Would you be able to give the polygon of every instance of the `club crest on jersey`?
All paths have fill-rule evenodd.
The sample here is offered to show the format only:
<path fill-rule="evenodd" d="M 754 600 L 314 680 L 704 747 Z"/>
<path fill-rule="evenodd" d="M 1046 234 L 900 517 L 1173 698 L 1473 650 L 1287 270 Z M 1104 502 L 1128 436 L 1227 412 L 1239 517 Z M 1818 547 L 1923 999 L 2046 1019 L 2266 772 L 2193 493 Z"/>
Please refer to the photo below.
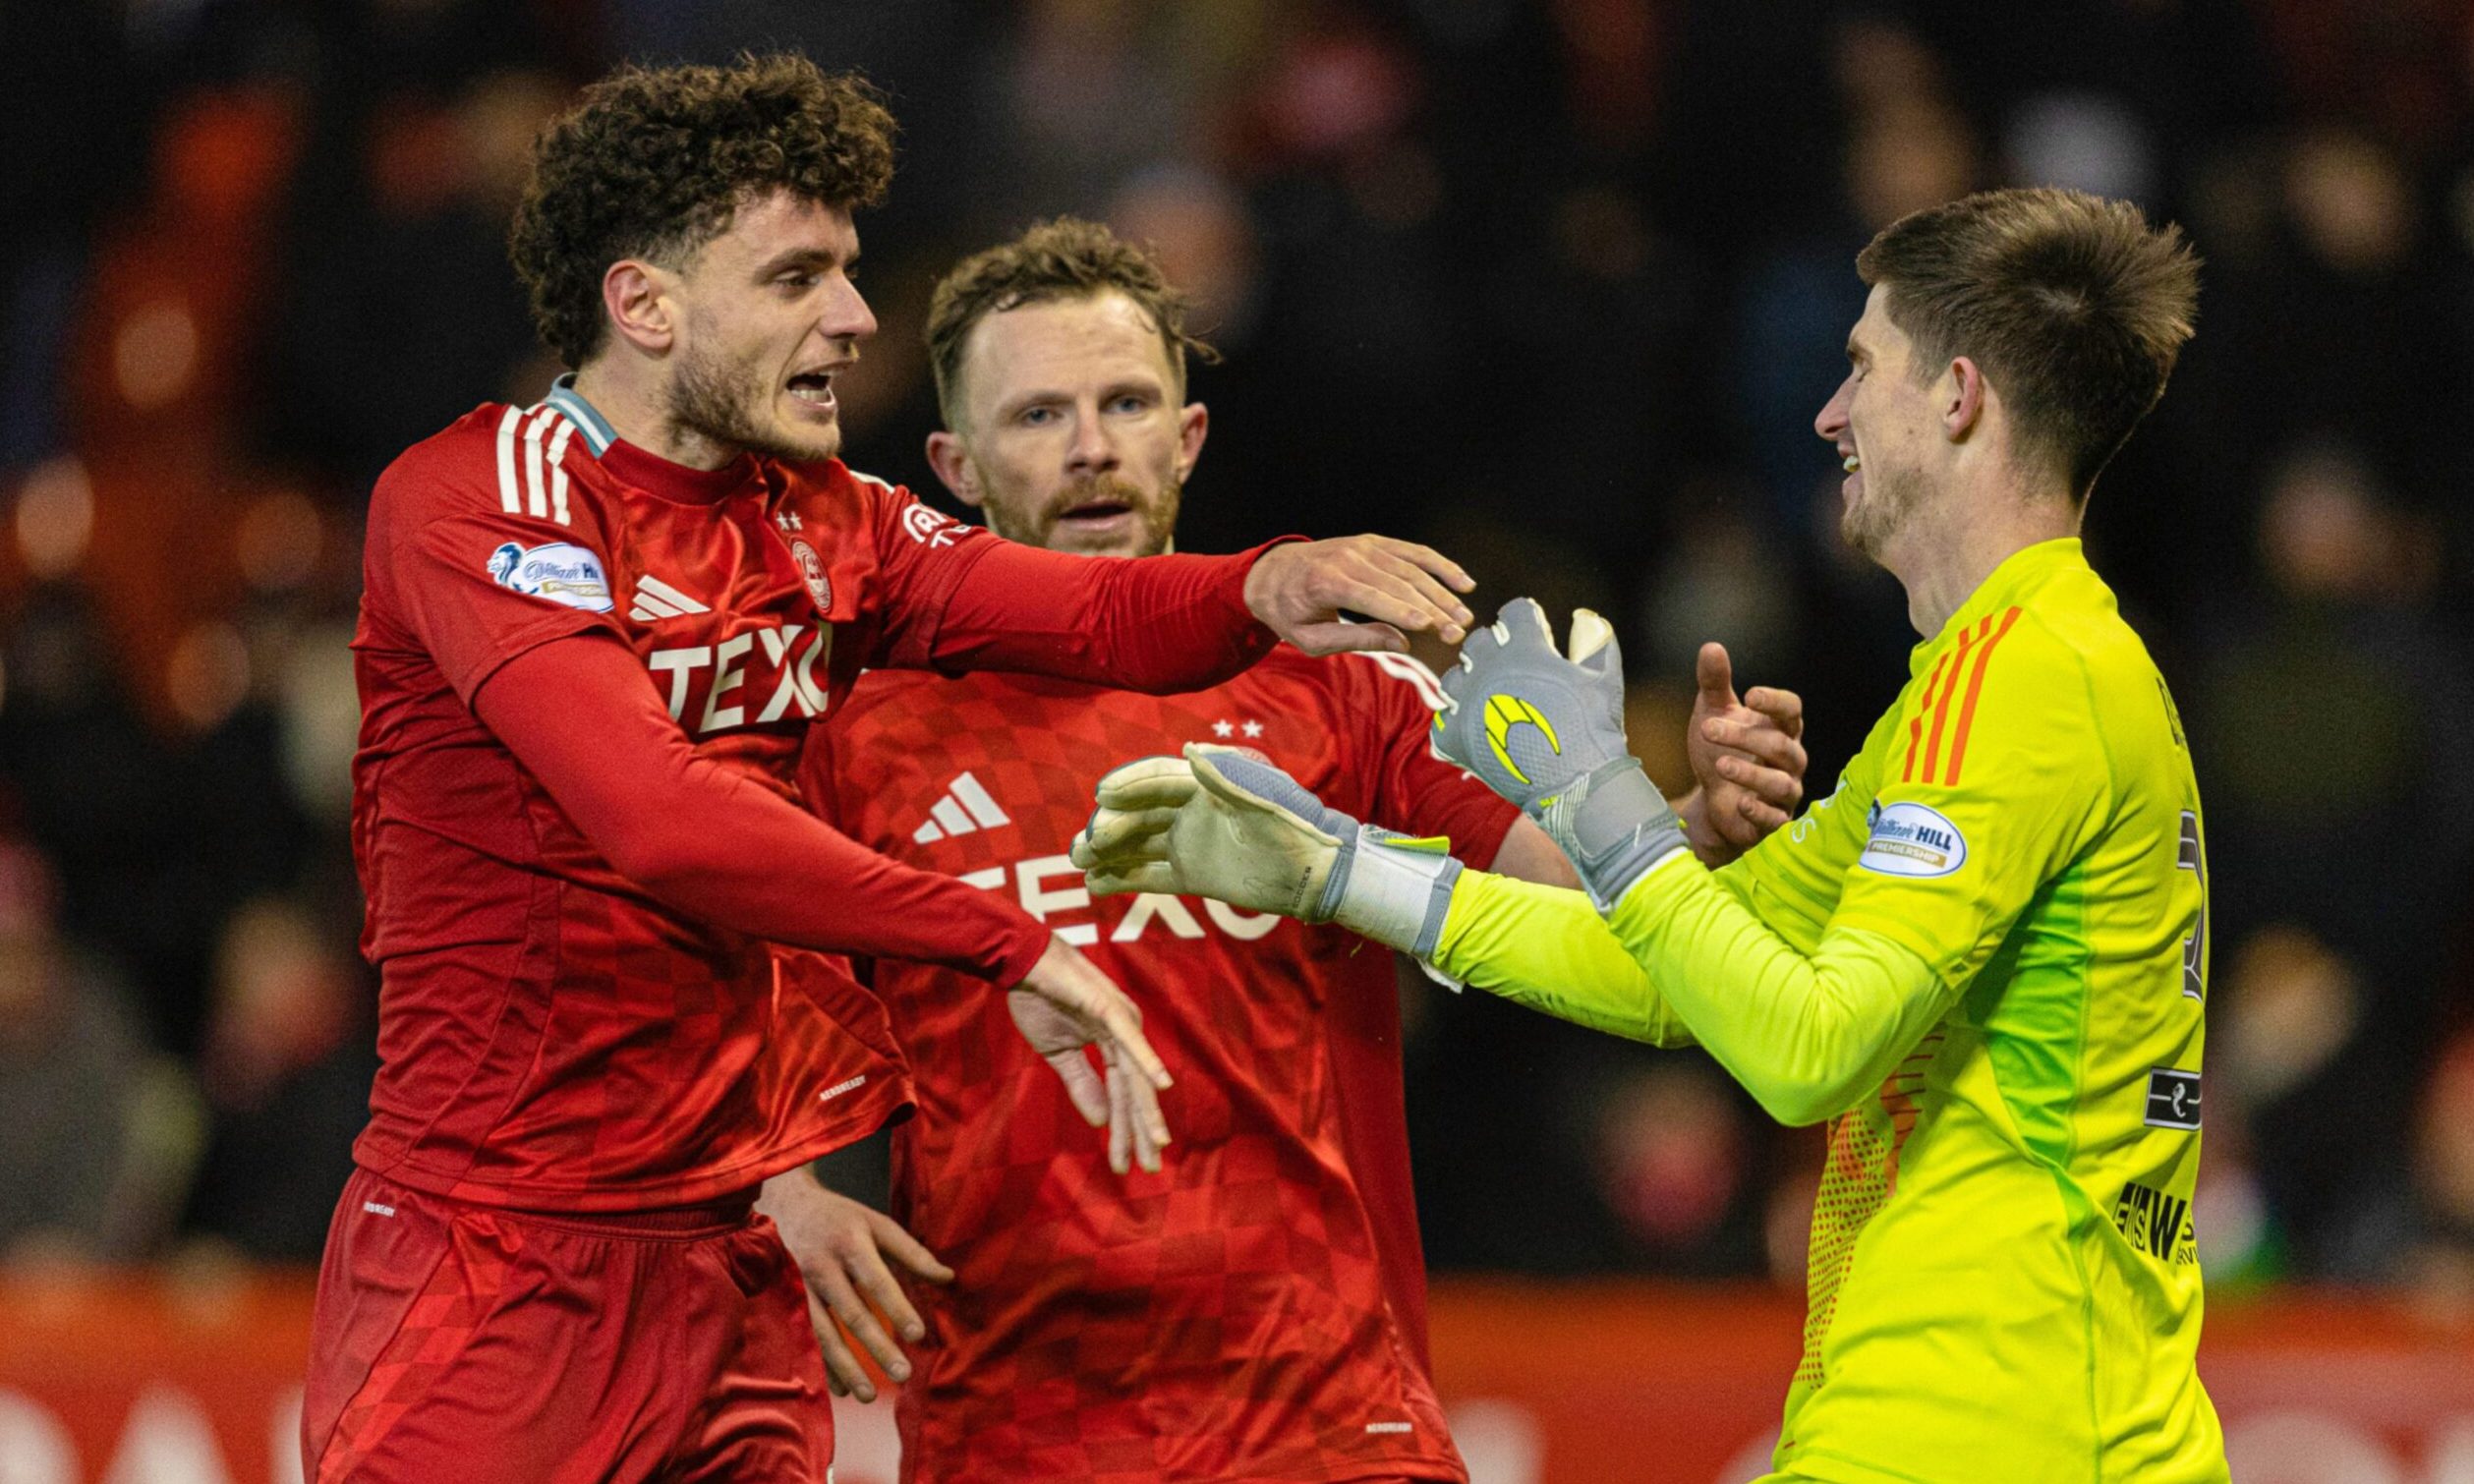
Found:
<path fill-rule="evenodd" d="M 1957 827 L 1941 813 L 1918 803 L 1903 800 L 1885 807 L 1875 800 L 1869 815 L 1869 839 L 1857 865 L 1880 874 L 1912 878 L 1943 877 L 1957 871 L 1967 859 L 1968 846 Z"/>
<path fill-rule="evenodd" d="M 789 548 L 800 570 L 805 585 L 820 614 L 826 614 L 831 607 L 832 592 L 823 561 L 814 548 L 803 540 L 794 539 L 789 542 Z"/>
<path fill-rule="evenodd" d="M 494 582 L 513 591 L 587 611 L 605 612 L 613 608 L 610 587 L 598 557 L 586 548 L 569 542 L 554 542 L 529 547 L 510 541 L 497 546 L 489 556 L 486 567 Z"/>

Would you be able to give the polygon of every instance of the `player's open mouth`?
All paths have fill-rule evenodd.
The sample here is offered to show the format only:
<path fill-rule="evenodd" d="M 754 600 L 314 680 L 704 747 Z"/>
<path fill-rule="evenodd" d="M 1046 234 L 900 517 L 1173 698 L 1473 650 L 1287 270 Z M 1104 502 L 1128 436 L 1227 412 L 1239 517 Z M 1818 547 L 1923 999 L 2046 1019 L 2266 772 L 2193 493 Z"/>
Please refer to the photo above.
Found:
<path fill-rule="evenodd" d="M 836 402 L 833 387 L 834 374 L 831 371 L 795 373 L 788 379 L 787 390 L 793 399 L 809 407 L 828 412 L 835 410 Z"/>
<path fill-rule="evenodd" d="M 1096 500 L 1069 508 L 1060 515 L 1059 522 L 1078 526 L 1088 526 L 1112 523 L 1131 513 L 1132 507 L 1126 502 L 1115 500 Z"/>
<path fill-rule="evenodd" d="M 1842 493 L 1851 501 L 1860 493 L 1862 467 L 1861 454 L 1849 451 L 1842 456 L 1842 467 L 1847 477 L 1842 483 Z"/>

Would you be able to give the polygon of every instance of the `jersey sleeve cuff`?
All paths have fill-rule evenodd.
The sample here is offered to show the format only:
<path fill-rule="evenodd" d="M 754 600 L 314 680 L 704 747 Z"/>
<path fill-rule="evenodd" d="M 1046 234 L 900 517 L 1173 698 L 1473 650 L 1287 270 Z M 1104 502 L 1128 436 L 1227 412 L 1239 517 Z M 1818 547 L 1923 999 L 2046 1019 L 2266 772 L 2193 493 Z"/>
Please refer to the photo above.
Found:
<path fill-rule="evenodd" d="M 989 976 L 992 983 L 1001 988 L 1009 990 L 1025 981 L 1047 951 L 1052 941 L 1052 933 L 1038 922 L 1025 917 L 1017 923 L 1008 925 L 1008 936 L 1001 957 L 996 962 Z"/>
<path fill-rule="evenodd" d="M 1222 559 L 1228 563 L 1228 574 L 1214 591 L 1213 597 L 1226 610 L 1233 624 L 1242 631 L 1237 647 L 1250 661 L 1268 654 L 1279 642 L 1277 634 L 1253 614 L 1245 599 L 1244 588 L 1256 563 L 1271 550 L 1279 546 L 1308 540 L 1304 536 L 1292 534 L 1280 537 Z"/>

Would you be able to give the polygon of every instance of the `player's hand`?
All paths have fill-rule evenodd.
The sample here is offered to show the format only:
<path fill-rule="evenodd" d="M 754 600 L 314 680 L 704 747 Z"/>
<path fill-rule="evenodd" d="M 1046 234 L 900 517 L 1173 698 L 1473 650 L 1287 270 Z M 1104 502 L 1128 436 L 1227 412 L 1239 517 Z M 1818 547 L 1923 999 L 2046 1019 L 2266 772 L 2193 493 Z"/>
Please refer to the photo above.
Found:
<path fill-rule="evenodd" d="M 1439 938 L 1451 884 L 1461 870 L 1444 840 L 1412 840 L 1360 823 L 1330 807 L 1285 771 L 1243 750 L 1188 743 L 1182 758 L 1143 758 L 1110 772 L 1097 789 L 1098 809 L 1071 848 L 1095 895 L 1143 890 L 1207 896 L 1249 910 L 1317 922 L 1332 921 L 1406 952 L 1429 953 Z"/>
<path fill-rule="evenodd" d="M 1803 798 L 1808 757 L 1801 740 L 1804 727 L 1803 704 L 1796 692 L 1757 686 L 1737 697 L 1729 656 L 1721 643 L 1702 645 L 1697 662 L 1697 694 L 1687 737 L 1687 753 L 1699 794 L 1683 812 L 1693 848 L 1703 862 L 1716 867 L 1732 860 L 1791 820 Z"/>
<path fill-rule="evenodd" d="M 1447 758 L 1473 772 L 1499 795 L 1522 807 L 1567 854 L 1600 910 L 1607 910 L 1653 865 L 1689 842 L 1670 807 L 1630 753 L 1624 726 L 1624 686 L 1620 650 L 1610 624 L 1588 609 L 1575 610 L 1568 653 L 1558 653 L 1545 613 L 1533 599 L 1519 598 L 1506 604 L 1493 625 L 1469 635 L 1458 663 L 1441 678 L 1448 709 L 1437 716 L 1436 745 Z"/>
<path fill-rule="evenodd" d="M 886 1327 L 889 1323 L 903 1342 L 916 1342 L 926 1337 L 926 1327 L 894 1275 L 893 1266 L 930 1283 L 949 1284 L 955 1275 L 889 1216 L 829 1190 L 804 1166 L 765 1181 L 756 1208 L 774 1222 L 782 1242 L 800 1268 L 806 1288 L 810 1317 L 822 1348 L 833 1393 L 872 1403 L 878 1393 L 873 1379 L 850 1347 L 854 1340 L 894 1382 L 907 1382 L 912 1370 L 905 1354 Z"/>
<path fill-rule="evenodd" d="M 1370 649 L 1405 653 L 1409 647 L 1405 632 L 1433 633 L 1445 643 L 1460 643 L 1473 617 L 1454 595 L 1470 591 L 1475 584 L 1460 566 L 1425 545 L 1375 535 L 1276 545 L 1254 561 L 1242 589 L 1248 610 L 1283 639 L 1310 656 Z M 1363 614 L 1373 622 L 1352 624 L 1340 618 L 1342 609 Z"/>
<path fill-rule="evenodd" d="M 1174 1081 L 1141 1031 L 1139 1010 L 1116 984 L 1062 939 L 1054 939 L 1027 978 L 1009 992 L 1007 1004 L 1020 1033 L 1060 1076 L 1075 1109 L 1092 1126 L 1108 1126 L 1110 1167 L 1121 1175 L 1128 1171 L 1129 1161 L 1152 1172 L 1162 1169 L 1159 1151 L 1172 1141 L 1157 1096 Z M 1097 1048 L 1105 1073 L 1094 1070 L 1084 1049 Z"/>
<path fill-rule="evenodd" d="M 1184 757 L 1147 757 L 1117 769 L 1099 780 L 1096 814 L 1072 843 L 1070 855 L 1095 894 L 1148 891 L 1213 897 L 1246 910 L 1321 923 L 1333 915 L 1323 899 L 1343 849 L 1359 831 L 1357 822 L 1331 809 L 1283 771 L 1228 749 L 1192 744 Z M 1238 771 L 1250 786 L 1231 785 L 1222 767 Z"/>

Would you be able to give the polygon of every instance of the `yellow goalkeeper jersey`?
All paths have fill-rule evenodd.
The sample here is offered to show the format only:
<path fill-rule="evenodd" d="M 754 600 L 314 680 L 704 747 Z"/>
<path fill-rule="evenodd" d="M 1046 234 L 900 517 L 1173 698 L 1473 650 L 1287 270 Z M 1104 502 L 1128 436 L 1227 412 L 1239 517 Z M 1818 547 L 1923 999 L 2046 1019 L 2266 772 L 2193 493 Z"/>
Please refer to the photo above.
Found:
<path fill-rule="evenodd" d="M 1910 682 L 1829 797 L 1718 878 L 1791 945 L 1810 955 L 1832 927 L 1866 929 L 1906 945 L 1932 967 L 1956 1001 L 1870 1095 L 1832 1119 L 1812 1229 L 1805 1353 L 1789 1393 L 1778 1468 L 1828 1480 L 2181 1481 L 2225 1478 L 2221 1434 L 2194 1368 L 2203 1299 L 2189 1209 L 2199 1161 L 2207 888 L 2199 795 L 2183 732 L 2161 675 L 2072 539 L 2034 545 L 2006 560 L 1935 638 L 1915 650 Z"/>
<path fill-rule="evenodd" d="M 1582 897 L 1469 872 L 1457 890 L 1436 962 L 1448 972 L 1573 1018 L 1650 1041 L 1697 1040 L 1781 1117 L 1830 1120 L 1810 1254 L 1810 1312 L 1775 1462 L 1781 1477 L 1871 1484 L 2179 1484 L 2227 1478 L 2218 1422 L 2194 1369 L 2203 1301 L 2190 1212 L 2202 1129 L 2200 1076 L 2207 971 L 2205 856 L 2197 787 L 2180 724 L 2159 673 L 2073 539 L 2014 553 L 1914 656 L 1911 680 L 1830 795 L 1715 878 L 1681 854 L 1661 863 L 1599 925 Z"/>

